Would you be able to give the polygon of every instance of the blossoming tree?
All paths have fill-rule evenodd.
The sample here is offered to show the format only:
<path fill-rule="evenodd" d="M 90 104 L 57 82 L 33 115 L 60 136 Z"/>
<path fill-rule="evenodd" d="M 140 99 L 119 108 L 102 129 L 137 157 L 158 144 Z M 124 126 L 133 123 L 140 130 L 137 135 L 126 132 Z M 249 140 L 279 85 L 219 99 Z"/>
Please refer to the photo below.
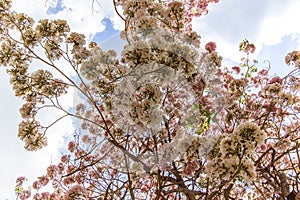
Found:
<path fill-rule="evenodd" d="M 114 0 L 115 11 L 125 23 L 125 28 L 121 33 L 121 38 L 127 42 L 120 56 L 113 50 L 105 51 L 94 42 L 87 45 L 83 34 L 71 32 L 65 20 L 41 20 L 36 23 L 27 15 L 11 11 L 11 0 L 0 0 L 0 34 L 1 38 L 0 65 L 6 67 L 16 96 L 21 97 L 25 103 L 20 110 L 21 115 L 24 120 L 20 123 L 18 137 L 24 142 L 26 150 L 33 151 L 43 148 L 47 143 L 47 130 L 55 123 L 66 117 L 79 118 L 81 125 L 81 133 L 68 143 L 69 153 L 62 156 L 59 163 L 49 166 L 46 174 L 38 178 L 32 185 L 32 189 L 23 188 L 25 177 L 17 179 L 16 194 L 20 199 L 187 199 L 300 199 L 299 170 L 299 118 L 300 106 L 299 93 L 300 87 L 299 74 L 300 52 L 294 51 L 287 55 L 286 63 L 296 68 L 284 77 L 270 77 L 268 68 L 259 69 L 257 61 L 250 59 L 250 55 L 255 52 L 255 46 L 245 39 L 240 44 L 240 50 L 246 53 L 240 65 L 229 68 L 221 66 L 222 57 L 217 54 L 215 42 L 211 42 L 203 46 L 200 42 L 200 36 L 192 30 L 191 22 L 193 17 L 198 17 L 207 13 L 207 5 L 219 0 L 184 0 L 180 1 L 138 0 Z M 67 93 L 72 89 L 83 97 L 83 101 L 75 106 L 74 110 L 64 108 L 60 103 L 60 97 Z M 50 108 L 59 110 L 63 115 L 48 126 L 37 121 L 37 114 L 42 110 Z M 34 60 L 42 63 L 41 68 L 33 72 L 30 65 Z M 76 75 L 77 81 L 68 76 L 69 70 Z"/>

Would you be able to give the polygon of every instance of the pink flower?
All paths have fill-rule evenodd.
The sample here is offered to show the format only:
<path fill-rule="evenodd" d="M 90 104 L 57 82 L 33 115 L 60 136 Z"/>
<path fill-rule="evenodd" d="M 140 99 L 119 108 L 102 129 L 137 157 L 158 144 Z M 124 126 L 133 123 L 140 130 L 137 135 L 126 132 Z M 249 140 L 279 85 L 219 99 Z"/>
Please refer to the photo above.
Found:
<path fill-rule="evenodd" d="M 265 102 L 263 105 L 263 108 L 269 108 L 271 104 L 269 102 Z"/>
<path fill-rule="evenodd" d="M 43 176 L 41 177 L 40 177 L 39 181 L 43 187 L 44 186 L 47 185 L 49 182 L 49 178 L 47 176 Z"/>
<path fill-rule="evenodd" d="M 265 151 L 267 149 L 267 145 L 266 144 L 262 144 L 260 147 L 262 151 Z"/>
<path fill-rule="evenodd" d="M 73 184 L 75 182 L 72 177 L 68 177 L 63 179 L 63 184 L 67 186 Z"/>
<path fill-rule="evenodd" d="M 142 191 L 147 191 L 148 189 L 149 188 L 145 185 L 144 184 L 141 188 Z"/>
<path fill-rule="evenodd" d="M 249 44 L 249 49 L 251 53 L 254 53 L 256 49 L 255 45 L 253 44 Z"/>
<path fill-rule="evenodd" d="M 234 70 L 237 74 L 239 74 L 241 70 L 240 67 L 236 66 L 232 67 L 233 71 Z"/>
<path fill-rule="evenodd" d="M 48 199 L 50 197 L 50 193 L 48 192 L 45 192 L 41 193 L 42 200 L 43 199 Z"/>
<path fill-rule="evenodd" d="M 40 181 L 34 181 L 32 187 L 36 190 L 40 189 L 41 187 L 40 183 L 38 182 Z"/>
<path fill-rule="evenodd" d="M 275 77 L 273 77 L 270 81 L 269 79 L 268 84 L 277 83 L 281 84 L 282 83 L 282 79 L 278 76 Z"/>
<path fill-rule="evenodd" d="M 47 169 L 47 176 L 51 178 L 53 178 L 53 176 L 54 176 L 57 169 L 58 168 L 54 165 L 50 165 Z"/>
<path fill-rule="evenodd" d="M 58 170 L 61 174 L 65 168 L 63 163 L 60 163 L 56 166 L 58 167 Z"/>
<path fill-rule="evenodd" d="M 260 76 L 266 76 L 268 73 L 269 72 L 265 69 L 264 69 L 258 72 L 259 77 Z"/>
<path fill-rule="evenodd" d="M 71 152 L 74 152 L 76 147 L 76 143 L 74 141 L 70 141 L 72 142 L 69 142 L 68 146 L 68 150 Z"/>
<path fill-rule="evenodd" d="M 61 158 L 61 162 L 63 163 L 67 163 L 69 160 L 70 156 L 68 155 L 63 155 Z"/>
<path fill-rule="evenodd" d="M 215 52 L 216 48 L 216 46 L 215 42 L 208 42 L 205 46 L 205 48 L 209 53 L 214 52 Z"/>
<path fill-rule="evenodd" d="M 17 183 L 16 187 L 20 187 L 24 182 L 25 181 L 27 180 L 26 177 L 22 176 L 23 177 L 18 177 L 16 181 L 16 185 Z"/>

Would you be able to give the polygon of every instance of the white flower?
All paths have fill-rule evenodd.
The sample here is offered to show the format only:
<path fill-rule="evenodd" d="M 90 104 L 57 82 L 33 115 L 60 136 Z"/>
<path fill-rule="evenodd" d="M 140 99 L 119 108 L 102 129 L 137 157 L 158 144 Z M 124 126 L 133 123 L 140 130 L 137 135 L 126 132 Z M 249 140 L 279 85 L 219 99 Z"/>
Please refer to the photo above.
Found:
<path fill-rule="evenodd" d="M 240 171 L 240 175 L 244 178 L 245 182 L 250 182 L 254 180 L 256 176 L 255 168 L 254 163 L 252 160 L 248 159 L 243 159 L 241 163 L 242 167 L 242 170 Z"/>
<path fill-rule="evenodd" d="M 239 141 L 241 142 L 243 141 L 256 142 L 256 146 L 262 144 L 265 138 L 266 137 L 264 132 L 262 131 L 258 125 L 252 122 L 246 122 L 241 124 L 234 130 L 233 135 L 239 137 Z"/>

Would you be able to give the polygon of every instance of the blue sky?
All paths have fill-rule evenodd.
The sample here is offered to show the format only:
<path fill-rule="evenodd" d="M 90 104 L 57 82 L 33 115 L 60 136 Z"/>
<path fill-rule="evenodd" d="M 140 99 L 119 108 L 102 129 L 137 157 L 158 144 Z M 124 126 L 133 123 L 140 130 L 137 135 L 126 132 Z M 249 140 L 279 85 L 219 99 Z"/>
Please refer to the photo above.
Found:
<path fill-rule="evenodd" d="M 100 44 L 104 42 L 110 38 L 116 36 L 118 37 L 119 31 L 114 29 L 113 26 L 113 25 L 110 19 L 108 18 L 104 18 L 101 22 L 101 24 L 105 26 L 105 30 L 101 32 L 96 33 L 92 40 L 95 41 L 96 41 Z"/>
<path fill-rule="evenodd" d="M 272 73 L 282 76 L 286 73 L 286 66 L 284 63 L 284 56 L 289 52 L 295 49 L 299 49 L 300 43 L 300 26 L 295 26 L 300 18 L 300 2 L 297 0 L 263 0 L 220 0 L 220 3 L 211 5 L 209 14 L 194 21 L 193 25 L 195 30 L 201 35 L 203 45 L 209 41 L 215 41 L 218 47 L 217 49 L 224 58 L 225 64 L 231 62 L 238 62 L 242 55 L 238 51 L 238 44 L 242 39 L 247 38 L 257 46 L 257 51 L 256 56 L 261 63 L 265 60 L 271 60 Z M 28 152 L 23 149 L 23 144 L 17 137 L 18 124 L 21 120 L 19 116 L 18 110 L 21 105 L 21 100 L 15 98 L 12 91 L 9 81 L 4 69 L 0 68 L 0 126 L 2 127 L 0 144 L 1 152 L 0 157 L 2 165 L 0 167 L 0 199 L 15 199 L 13 188 L 17 177 L 23 175 L 28 175 L 31 181 L 35 177 L 44 173 L 48 164 L 56 162 L 59 154 L 56 149 L 64 142 L 63 133 L 72 133 L 72 122 L 66 122 L 70 125 L 62 124 L 58 125 L 49 135 L 49 147 L 37 152 Z M 91 12 L 92 0 L 50 0 L 46 1 L 36 0 L 27 1 L 21 0 L 13 0 L 13 7 L 16 11 L 27 13 L 35 19 L 50 18 L 62 18 L 68 20 L 72 30 L 78 32 L 85 34 L 88 40 L 96 39 L 107 50 L 113 48 L 117 48 L 119 53 L 123 46 L 118 36 L 118 31 L 123 28 L 122 21 L 115 15 L 111 0 L 102 0 L 99 4 L 95 5 L 96 12 Z M 62 134 L 61 130 L 63 127 L 67 127 Z M 49 116 L 44 116 L 45 120 Z"/>
<path fill-rule="evenodd" d="M 52 15 L 50 14 L 54 15 L 61 11 L 64 11 L 62 10 L 67 9 L 66 7 L 62 5 L 63 0 L 60 0 L 56 1 L 55 3 L 55 1 L 50 4 L 47 9 L 47 14 Z"/>

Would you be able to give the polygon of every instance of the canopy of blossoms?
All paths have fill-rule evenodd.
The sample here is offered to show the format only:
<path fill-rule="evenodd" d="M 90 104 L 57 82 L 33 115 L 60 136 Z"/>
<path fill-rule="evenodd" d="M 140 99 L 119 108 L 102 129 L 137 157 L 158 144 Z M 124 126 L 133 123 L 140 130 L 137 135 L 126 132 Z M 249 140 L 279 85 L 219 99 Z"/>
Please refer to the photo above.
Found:
<path fill-rule="evenodd" d="M 255 52 L 255 46 L 245 39 L 240 44 L 239 50 L 245 53 L 239 66 L 228 67 L 222 66 L 222 57 L 218 54 L 215 42 L 202 45 L 200 36 L 192 29 L 191 23 L 193 18 L 207 13 L 207 6 L 211 3 L 217 3 L 219 0 L 186 0 L 178 1 L 164 0 L 113 0 L 115 10 L 126 26 L 119 36 L 127 42 L 120 56 L 114 50 L 104 51 L 95 41 L 87 45 L 83 34 L 71 32 L 66 21 L 45 19 L 37 22 L 25 14 L 11 11 L 11 0 L 0 0 L 0 65 L 7 69 L 15 95 L 23 99 L 25 103 L 19 110 L 23 119 L 19 126 L 18 136 L 24 143 L 25 150 L 35 151 L 47 145 L 47 130 L 57 122 L 66 117 L 80 119 L 81 129 L 74 139 L 67 144 L 69 152 L 63 155 L 60 162 L 49 166 L 45 175 L 39 177 L 30 188 L 23 187 L 26 177 L 20 177 L 17 181 L 15 191 L 18 198 L 23 199 L 158 199 L 186 199 L 190 200 L 203 199 L 300 199 L 299 170 L 299 119 L 300 105 L 299 96 L 300 84 L 299 80 L 300 52 L 295 50 L 287 55 L 286 64 L 296 66 L 286 77 L 269 77 L 269 68 L 260 67 L 256 60 L 250 59 L 250 55 Z M 72 111 L 60 105 L 60 98 L 70 91 L 72 88 L 83 97 L 84 101 L 77 104 Z M 51 108 L 61 111 L 61 117 L 46 125 L 37 121 L 37 114 L 42 110 Z M 31 70 L 32 61 L 39 61 L 42 66 L 36 71 Z M 71 70 L 76 75 L 77 81 L 70 78 L 66 72 Z M 61 60 L 68 64 L 61 66 Z"/>

